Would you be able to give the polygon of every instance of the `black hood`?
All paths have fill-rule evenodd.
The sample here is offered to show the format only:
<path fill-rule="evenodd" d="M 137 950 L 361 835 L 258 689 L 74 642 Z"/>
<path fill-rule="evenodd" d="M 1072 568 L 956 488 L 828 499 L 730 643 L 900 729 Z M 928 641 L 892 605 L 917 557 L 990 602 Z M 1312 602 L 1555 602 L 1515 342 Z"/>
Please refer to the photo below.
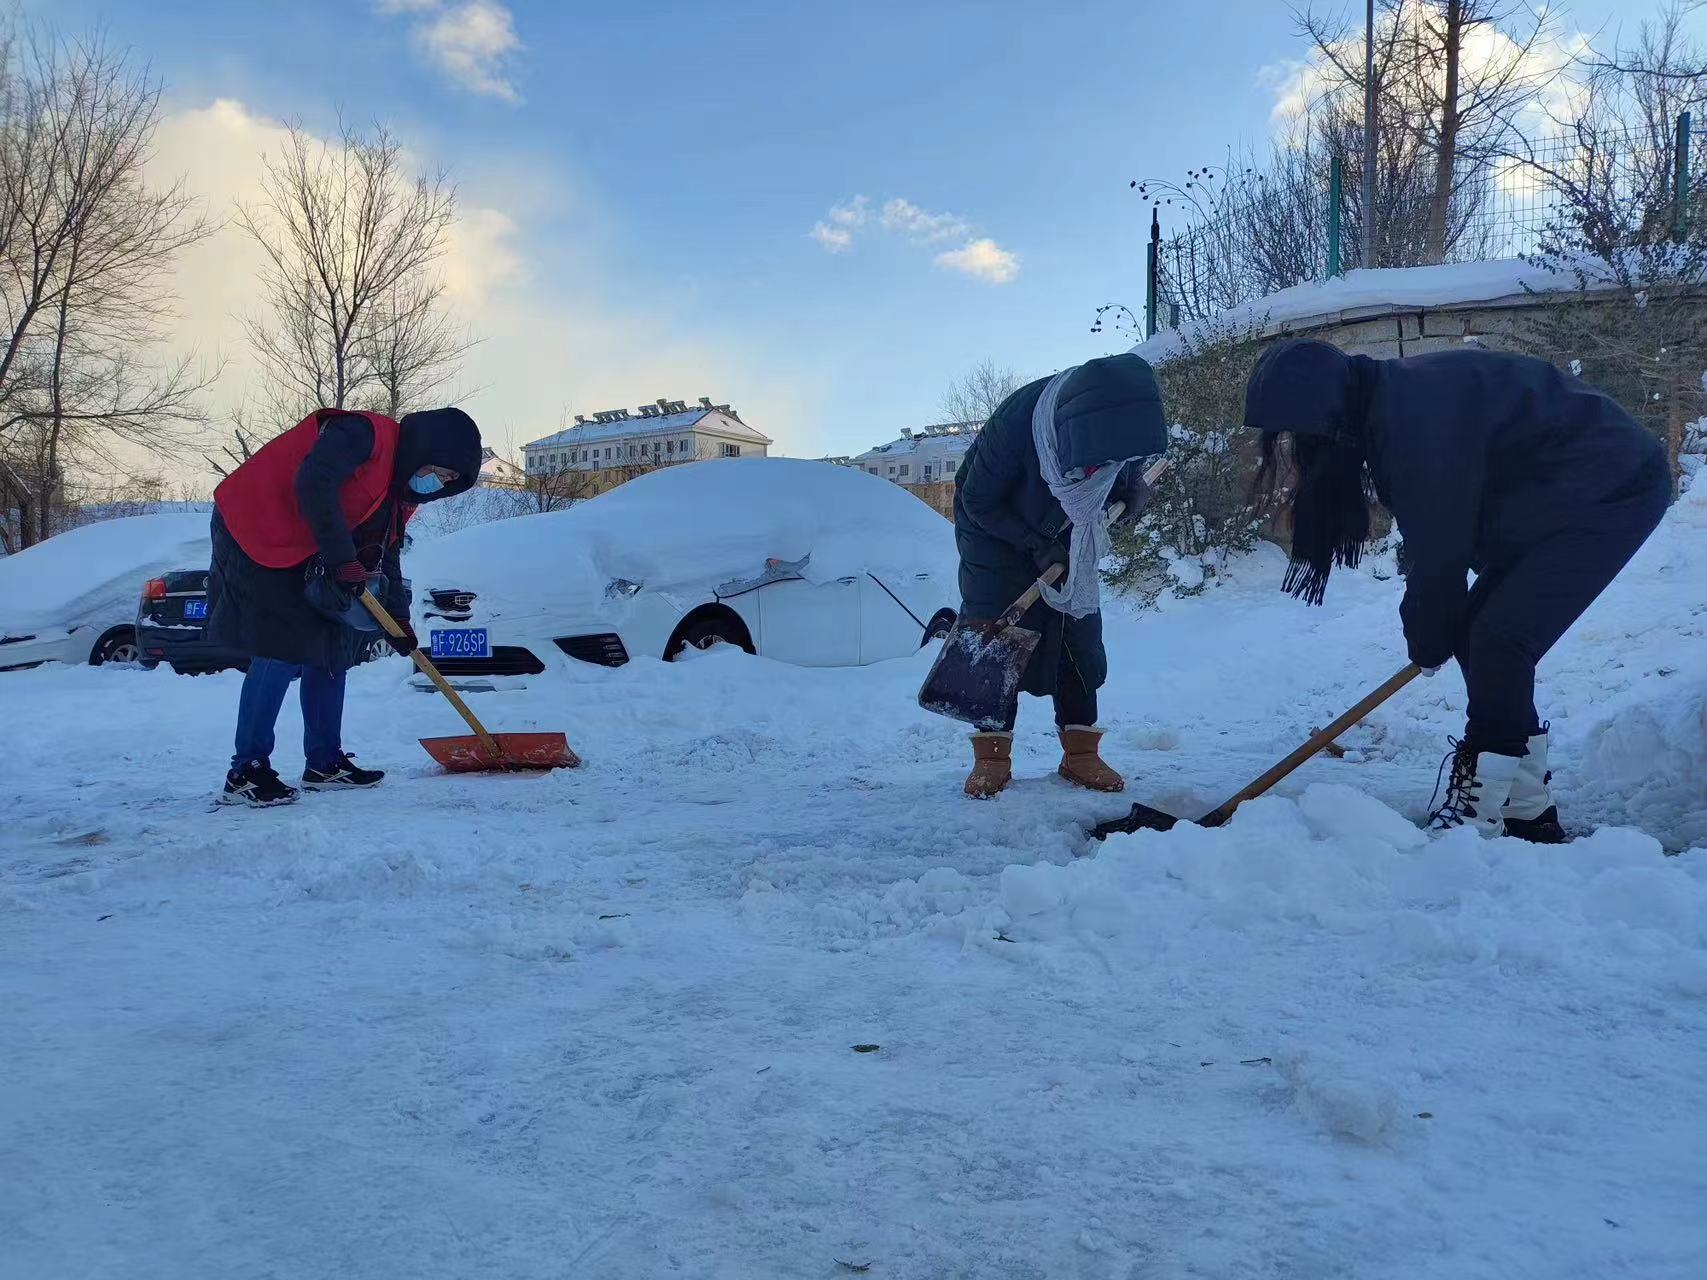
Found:
<path fill-rule="evenodd" d="M 1362 414 L 1353 357 L 1322 341 L 1292 338 L 1269 347 L 1258 360 L 1248 383 L 1245 410 L 1245 426 L 1270 433 L 1289 432 L 1297 435 L 1330 437 L 1353 442 L 1362 438 Z"/>
<path fill-rule="evenodd" d="M 449 407 L 408 414 L 402 418 L 393 474 L 392 493 L 395 500 L 416 505 L 449 497 L 467 490 L 477 482 L 482 461 L 482 443 L 478 427 L 470 416 L 458 408 Z M 432 495 L 421 495 L 408 488 L 410 478 L 424 466 L 436 466 L 456 471 L 457 478 Z"/>
<path fill-rule="evenodd" d="M 1097 466 L 1160 453 L 1166 449 L 1168 436 L 1160 389 L 1153 368 L 1139 356 L 1127 354 L 1093 359 L 1076 367 L 1064 381 L 1054 410 L 1062 470 Z"/>

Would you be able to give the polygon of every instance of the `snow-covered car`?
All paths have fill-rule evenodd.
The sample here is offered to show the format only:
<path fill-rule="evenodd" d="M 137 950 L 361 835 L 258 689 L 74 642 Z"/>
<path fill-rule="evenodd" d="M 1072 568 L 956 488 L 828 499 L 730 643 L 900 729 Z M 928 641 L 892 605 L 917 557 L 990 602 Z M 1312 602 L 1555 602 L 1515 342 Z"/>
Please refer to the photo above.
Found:
<path fill-rule="evenodd" d="M 209 518 L 205 513 L 172 512 L 104 520 L 70 530 L 0 560 L 0 670 L 28 667 L 51 661 L 70 663 L 125 663 L 141 661 L 136 632 L 138 601 L 150 579 L 187 565 L 208 565 L 210 557 Z"/>
<path fill-rule="evenodd" d="M 411 554 L 416 632 L 443 671 L 452 677 L 536 675 L 567 659 L 618 667 L 636 655 L 672 659 L 685 650 L 724 642 L 767 657 L 804 666 L 859 666 L 914 652 L 929 638 L 946 633 L 954 619 L 957 561 L 951 524 L 906 490 L 858 470 L 821 462 L 758 458 L 716 460 L 661 469 L 564 511 L 521 516 L 467 529 L 424 544 Z"/>

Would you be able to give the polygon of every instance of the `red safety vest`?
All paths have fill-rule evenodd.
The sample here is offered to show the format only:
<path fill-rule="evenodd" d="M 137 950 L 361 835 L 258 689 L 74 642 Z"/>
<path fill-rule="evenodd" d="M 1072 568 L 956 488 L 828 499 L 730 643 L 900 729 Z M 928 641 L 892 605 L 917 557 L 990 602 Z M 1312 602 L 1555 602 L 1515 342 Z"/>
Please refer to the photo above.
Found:
<path fill-rule="evenodd" d="M 241 549 L 255 562 L 267 568 L 289 568 L 303 563 L 318 552 L 318 544 L 299 506 L 295 486 L 297 472 L 314 445 L 325 420 L 352 413 L 370 421 L 374 435 L 373 452 L 340 487 L 340 503 L 347 524 L 352 531 L 379 510 L 390 490 L 400 430 L 398 422 L 380 414 L 321 408 L 256 452 L 217 486 L 213 500 L 227 528 Z M 401 523 L 413 515 L 413 505 L 402 506 Z"/>

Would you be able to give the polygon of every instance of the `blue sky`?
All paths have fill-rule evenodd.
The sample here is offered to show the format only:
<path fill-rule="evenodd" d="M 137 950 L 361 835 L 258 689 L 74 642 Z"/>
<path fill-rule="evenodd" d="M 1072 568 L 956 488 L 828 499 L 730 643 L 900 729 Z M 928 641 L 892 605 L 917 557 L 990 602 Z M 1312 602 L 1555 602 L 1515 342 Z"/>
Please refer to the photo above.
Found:
<path fill-rule="evenodd" d="M 1034 375 L 1114 348 L 1087 330 L 1099 303 L 1141 303 L 1145 207 L 1126 182 L 1220 160 L 1230 142 L 1265 136 L 1276 90 L 1264 70 L 1303 55 L 1286 6 L 1274 0 L 1197 3 L 740 3 L 555 4 L 515 0 L 295 0 L 290 5 L 189 0 L 35 0 L 28 9 L 71 29 L 101 22 L 164 77 L 173 114 L 160 163 L 180 163 L 219 211 L 274 120 L 292 116 L 325 133 L 338 115 L 390 122 L 418 158 L 453 171 L 471 222 L 457 249 L 458 291 L 485 342 L 470 362 L 470 406 L 492 435 L 519 443 L 555 429 L 560 415 L 667 397 L 728 400 L 793 454 L 855 451 L 934 417 L 951 378 L 986 356 Z M 231 351 L 244 271 L 208 261 L 180 289 L 199 343 Z M 1629 6 L 1575 4 L 1569 25 L 1595 31 Z"/>

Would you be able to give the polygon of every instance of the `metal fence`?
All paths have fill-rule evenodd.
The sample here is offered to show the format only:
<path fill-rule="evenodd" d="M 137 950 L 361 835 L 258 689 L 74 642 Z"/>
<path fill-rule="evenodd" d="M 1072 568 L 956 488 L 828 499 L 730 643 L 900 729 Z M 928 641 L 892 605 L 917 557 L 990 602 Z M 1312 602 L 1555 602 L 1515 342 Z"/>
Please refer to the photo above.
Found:
<path fill-rule="evenodd" d="M 1382 184 L 1372 219 L 1365 218 L 1355 164 L 1335 162 L 1273 181 L 1243 180 L 1238 199 L 1219 201 L 1209 215 L 1195 205 L 1181 225 L 1168 231 L 1159 216 L 1167 202 L 1156 200 L 1148 249 L 1145 327 L 1149 333 L 1208 316 L 1278 289 L 1329 277 L 1362 264 L 1365 229 L 1372 224 L 1374 266 L 1391 267 L 1522 257 L 1593 233 L 1581 226 L 1580 209 L 1595 202 L 1621 208 L 1621 224 L 1640 224 L 1646 233 L 1680 236 L 1706 200 L 1695 182 L 1707 171 L 1706 138 L 1694 134 L 1686 112 L 1666 137 L 1632 131 L 1563 134 L 1524 142 L 1461 167 L 1443 224 L 1431 225 L 1432 175 Z"/>

